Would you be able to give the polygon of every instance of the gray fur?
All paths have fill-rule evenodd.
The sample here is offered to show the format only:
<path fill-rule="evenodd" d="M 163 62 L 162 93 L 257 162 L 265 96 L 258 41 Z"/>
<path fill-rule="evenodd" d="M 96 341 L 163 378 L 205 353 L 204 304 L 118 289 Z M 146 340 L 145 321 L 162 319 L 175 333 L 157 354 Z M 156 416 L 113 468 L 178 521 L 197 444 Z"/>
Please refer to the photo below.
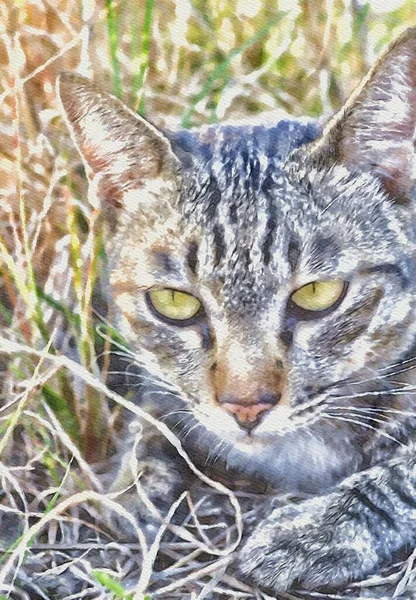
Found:
<path fill-rule="evenodd" d="M 266 482 L 280 492 L 311 492 L 315 498 L 299 504 L 273 508 L 258 523 L 241 552 L 241 570 L 248 580 L 274 592 L 299 584 L 310 589 L 338 587 L 375 571 L 406 545 L 416 544 L 416 470 L 413 457 L 414 413 L 413 361 L 416 338 L 416 229 L 413 192 L 416 70 L 416 30 L 408 30 L 391 48 L 358 91 L 321 134 L 318 125 L 284 121 L 271 128 L 215 126 L 203 130 L 163 135 L 113 98 L 103 95 L 88 81 L 68 74 L 61 79 L 61 98 L 75 140 L 91 173 L 91 188 L 100 201 L 112 205 L 112 234 L 108 247 L 111 283 L 120 327 L 140 361 L 157 380 L 172 389 L 185 413 L 176 413 L 165 397 L 153 409 L 181 436 L 187 449 L 204 465 L 214 463 L 225 472 Z M 280 383 L 283 398 L 248 435 L 222 406 L 216 395 L 221 365 L 225 380 L 235 374 L 235 395 L 244 388 L 254 395 L 270 388 L 274 376 Z M 153 286 L 175 288 L 196 295 L 204 304 L 204 314 L 193 326 L 182 327 L 162 321 L 150 309 L 144 293 Z M 309 282 L 336 279 L 346 281 L 345 294 L 335 308 L 316 319 L 295 310 L 290 299 L 293 292 Z M 128 140 L 124 171 L 122 166 L 123 139 Z M 97 128 L 96 145 L 91 134 L 91 122 Z M 105 182 L 111 183 L 111 199 Z"/>

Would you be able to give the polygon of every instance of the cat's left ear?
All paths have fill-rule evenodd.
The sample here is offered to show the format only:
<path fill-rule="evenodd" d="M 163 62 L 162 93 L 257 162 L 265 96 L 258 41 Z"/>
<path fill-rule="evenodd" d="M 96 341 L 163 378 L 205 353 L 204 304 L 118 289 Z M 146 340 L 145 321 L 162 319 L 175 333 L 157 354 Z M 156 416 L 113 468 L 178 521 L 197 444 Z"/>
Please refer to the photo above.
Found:
<path fill-rule="evenodd" d="M 406 201 L 412 198 L 415 174 L 416 85 L 416 29 L 412 28 L 405 31 L 387 50 L 343 108 L 327 126 L 322 137 L 311 148 L 311 158 L 319 164 L 341 163 L 353 170 L 371 172 L 380 178 L 386 191 L 397 199 Z"/>
<path fill-rule="evenodd" d="M 70 131 L 84 162 L 89 177 L 97 183 L 97 194 L 101 202 L 110 204 L 117 208 L 122 208 L 126 194 L 130 190 L 139 190 L 149 184 L 163 193 L 161 189 L 163 185 L 173 188 L 178 187 L 179 177 L 179 162 L 173 152 L 169 141 L 158 129 L 132 111 L 114 96 L 102 92 L 88 79 L 73 73 L 62 73 L 58 79 L 58 91 Z"/>

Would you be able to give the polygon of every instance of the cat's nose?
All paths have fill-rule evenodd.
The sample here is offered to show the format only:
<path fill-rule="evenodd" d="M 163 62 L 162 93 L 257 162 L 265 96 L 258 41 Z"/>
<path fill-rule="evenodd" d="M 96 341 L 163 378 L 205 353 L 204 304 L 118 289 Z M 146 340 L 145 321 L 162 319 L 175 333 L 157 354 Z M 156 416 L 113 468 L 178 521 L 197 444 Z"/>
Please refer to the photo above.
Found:
<path fill-rule="evenodd" d="M 235 418 L 240 427 L 250 432 L 260 423 L 262 417 L 274 407 L 279 401 L 281 394 L 277 393 L 273 394 L 268 393 L 262 395 L 257 402 L 250 404 L 246 402 L 235 400 L 228 397 L 220 400 L 221 406 Z"/>

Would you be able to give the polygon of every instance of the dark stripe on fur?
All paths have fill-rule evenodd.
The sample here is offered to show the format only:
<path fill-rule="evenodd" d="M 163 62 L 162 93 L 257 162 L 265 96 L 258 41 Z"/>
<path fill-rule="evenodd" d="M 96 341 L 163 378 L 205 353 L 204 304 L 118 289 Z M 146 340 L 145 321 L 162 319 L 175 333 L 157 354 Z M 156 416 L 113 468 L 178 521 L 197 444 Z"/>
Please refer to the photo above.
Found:
<path fill-rule="evenodd" d="M 191 271 L 194 275 L 197 275 L 198 253 L 198 245 L 196 242 L 192 241 L 189 245 L 186 259 L 189 267 Z"/>
<path fill-rule="evenodd" d="M 262 254 L 264 263 L 266 266 L 269 265 L 271 258 L 271 247 L 273 243 L 275 235 L 277 224 L 277 217 L 275 204 L 272 198 L 268 197 L 268 204 L 267 209 L 268 213 L 267 224 L 266 223 L 267 232 L 266 236 L 262 245 Z"/>
<path fill-rule="evenodd" d="M 374 513 L 376 514 L 383 520 L 392 528 L 395 528 L 395 522 L 393 518 L 389 515 L 387 511 L 376 505 L 368 496 L 368 495 L 359 490 L 357 487 L 353 487 L 350 491 L 352 495 Z"/>
<path fill-rule="evenodd" d="M 390 485 L 391 489 L 403 503 L 413 508 L 416 508 L 416 498 L 409 494 L 406 490 L 401 487 L 400 486 L 400 482 L 398 483 L 391 483 Z"/>
<path fill-rule="evenodd" d="M 209 199 L 206 211 L 206 214 L 210 220 L 215 220 L 217 208 L 221 200 L 221 193 L 217 182 L 215 177 L 211 174 L 210 180 L 209 187 L 208 185 L 207 195 Z"/>
<path fill-rule="evenodd" d="M 396 264 L 385 263 L 385 264 L 378 265 L 368 268 L 363 271 L 366 273 L 379 272 L 388 274 L 392 274 L 398 277 L 401 281 L 401 285 L 403 289 L 407 287 L 409 283 L 409 279 L 404 273 L 400 266 Z"/>
<path fill-rule="evenodd" d="M 224 229 L 222 225 L 216 224 L 213 229 L 214 237 L 215 266 L 218 266 L 225 254 L 226 247 L 224 237 Z"/>
<path fill-rule="evenodd" d="M 289 241 L 288 250 L 288 261 L 290 265 L 293 274 L 297 266 L 301 251 L 300 250 L 300 246 L 298 242 L 298 241 L 293 238 Z"/>

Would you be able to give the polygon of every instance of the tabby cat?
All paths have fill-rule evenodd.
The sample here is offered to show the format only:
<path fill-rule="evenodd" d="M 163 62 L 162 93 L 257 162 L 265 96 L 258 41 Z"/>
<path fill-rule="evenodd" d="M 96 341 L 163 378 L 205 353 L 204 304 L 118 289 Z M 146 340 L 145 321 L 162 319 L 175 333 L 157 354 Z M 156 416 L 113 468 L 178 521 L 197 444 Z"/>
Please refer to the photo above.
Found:
<path fill-rule="evenodd" d="M 198 457 L 217 455 L 224 471 L 267 483 L 281 492 L 308 492 L 312 498 L 280 506 L 272 504 L 247 537 L 237 559 L 244 579 L 274 593 L 298 585 L 308 589 L 332 589 L 375 572 L 403 549 L 416 546 L 416 456 L 413 450 L 416 423 L 414 375 L 416 342 L 416 223 L 414 199 L 416 104 L 416 29 L 408 29 L 388 50 L 339 113 L 322 130 L 313 122 L 283 121 L 272 127 L 217 125 L 197 130 L 163 133 L 114 98 L 98 90 L 89 80 L 74 74 L 62 74 L 58 85 L 66 118 L 89 175 L 92 201 L 100 202 L 108 221 L 109 278 L 120 330 L 155 380 L 168 382 L 185 409 L 174 412 L 168 395 L 159 397 L 158 410 Z"/>

